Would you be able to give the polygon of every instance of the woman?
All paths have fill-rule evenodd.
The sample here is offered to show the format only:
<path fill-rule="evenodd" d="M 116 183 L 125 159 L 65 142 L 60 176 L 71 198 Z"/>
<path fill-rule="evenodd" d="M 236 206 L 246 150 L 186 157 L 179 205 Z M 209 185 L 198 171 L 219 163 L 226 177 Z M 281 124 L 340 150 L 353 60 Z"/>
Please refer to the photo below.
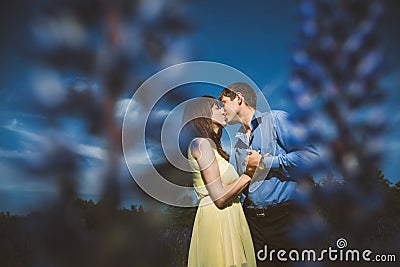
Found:
<path fill-rule="evenodd" d="M 193 184 L 199 201 L 199 205 L 194 223 L 188 259 L 188 266 L 256 266 L 255 256 L 250 233 L 238 196 L 244 188 L 251 181 L 251 177 L 245 174 L 239 177 L 233 166 L 228 162 L 229 157 L 221 146 L 222 129 L 226 124 L 223 112 L 218 107 L 216 98 L 204 97 L 199 99 L 193 100 L 186 105 L 183 118 L 184 127 L 181 134 L 186 138 L 187 156 L 193 175 Z"/>

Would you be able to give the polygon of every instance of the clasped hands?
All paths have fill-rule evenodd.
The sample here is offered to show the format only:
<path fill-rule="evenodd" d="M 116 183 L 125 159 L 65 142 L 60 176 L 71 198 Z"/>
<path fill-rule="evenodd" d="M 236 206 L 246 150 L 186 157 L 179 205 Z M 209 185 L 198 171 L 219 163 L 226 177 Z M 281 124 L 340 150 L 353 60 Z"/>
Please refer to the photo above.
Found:
<path fill-rule="evenodd" d="M 269 156 L 270 154 L 268 153 L 264 154 L 264 156 L 261 155 L 261 151 L 259 149 L 258 151 L 254 150 L 247 149 L 246 151 L 248 155 L 249 156 L 245 157 L 244 164 L 245 162 L 246 169 L 245 173 L 251 177 L 252 177 L 257 169 L 260 165 L 260 162 L 263 167 L 263 157 Z"/>

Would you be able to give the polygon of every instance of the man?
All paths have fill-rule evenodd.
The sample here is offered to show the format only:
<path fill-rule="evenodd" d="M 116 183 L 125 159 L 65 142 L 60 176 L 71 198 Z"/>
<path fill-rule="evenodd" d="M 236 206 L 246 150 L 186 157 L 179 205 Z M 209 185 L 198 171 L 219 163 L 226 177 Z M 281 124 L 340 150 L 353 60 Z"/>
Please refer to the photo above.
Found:
<path fill-rule="evenodd" d="M 313 146 L 303 144 L 304 132 L 300 126 L 290 121 L 288 114 L 284 111 L 274 110 L 262 114 L 256 110 L 257 97 L 255 91 L 246 83 L 238 82 L 230 85 L 220 93 L 219 99 L 222 103 L 228 124 L 242 124 L 236 135 L 237 141 L 235 145 L 235 157 L 237 170 L 240 175 L 246 172 L 254 173 L 254 169 L 258 167 L 252 182 L 245 194 L 243 205 L 244 210 L 251 232 L 256 254 L 267 245 L 268 251 L 284 249 L 288 252 L 293 246 L 289 234 L 292 219 L 291 211 L 296 190 L 296 182 L 307 175 L 309 169 L 318 156 Z M 274 261 L 278 267 L 281 263 L 275 257 Z M 265 262 L 269 266 L 273 266 L 271 262 Z"/>

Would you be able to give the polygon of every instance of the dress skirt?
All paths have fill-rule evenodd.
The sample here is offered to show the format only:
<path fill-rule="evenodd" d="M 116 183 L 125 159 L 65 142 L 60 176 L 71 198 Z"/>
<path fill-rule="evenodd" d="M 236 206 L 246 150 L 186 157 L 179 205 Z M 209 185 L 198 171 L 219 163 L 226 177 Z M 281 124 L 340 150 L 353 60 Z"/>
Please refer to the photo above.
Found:
<path fill-rule="evenodd" d="M 197 211 L 193 228 L 188 260 L 188 267 L 199 266 L 207 266 L 211 267 L 228 266 L 238 266 L 245 267 L 256 266 L 255 254 L 249 229 L 244 213 L 239 200 L 235 201 L 229 206 L 223 209 L 218 209 L 208 196 L 201 200 Z M 204 205 L 201 203 L 209 203 Z"/>

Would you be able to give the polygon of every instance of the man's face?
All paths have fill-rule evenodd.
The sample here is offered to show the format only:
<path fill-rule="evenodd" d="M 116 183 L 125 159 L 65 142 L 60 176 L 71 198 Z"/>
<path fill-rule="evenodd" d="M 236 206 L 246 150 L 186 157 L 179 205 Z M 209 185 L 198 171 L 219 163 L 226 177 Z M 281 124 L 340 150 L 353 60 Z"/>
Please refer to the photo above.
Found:
<path fill-rule="evenodd" d="M 240 106 L 238 103 L 238 97 L 236 97 L 232 100 L 228 97 L 227 96 L 223 96 L 221 99 L 222 107 L 223 105 L 223 110 L 225 114 L 226 120 L 228 124 L 236 124 L 241 123 L 239 117 L 238 118 L 238 114 L 240 107 Z"/>

